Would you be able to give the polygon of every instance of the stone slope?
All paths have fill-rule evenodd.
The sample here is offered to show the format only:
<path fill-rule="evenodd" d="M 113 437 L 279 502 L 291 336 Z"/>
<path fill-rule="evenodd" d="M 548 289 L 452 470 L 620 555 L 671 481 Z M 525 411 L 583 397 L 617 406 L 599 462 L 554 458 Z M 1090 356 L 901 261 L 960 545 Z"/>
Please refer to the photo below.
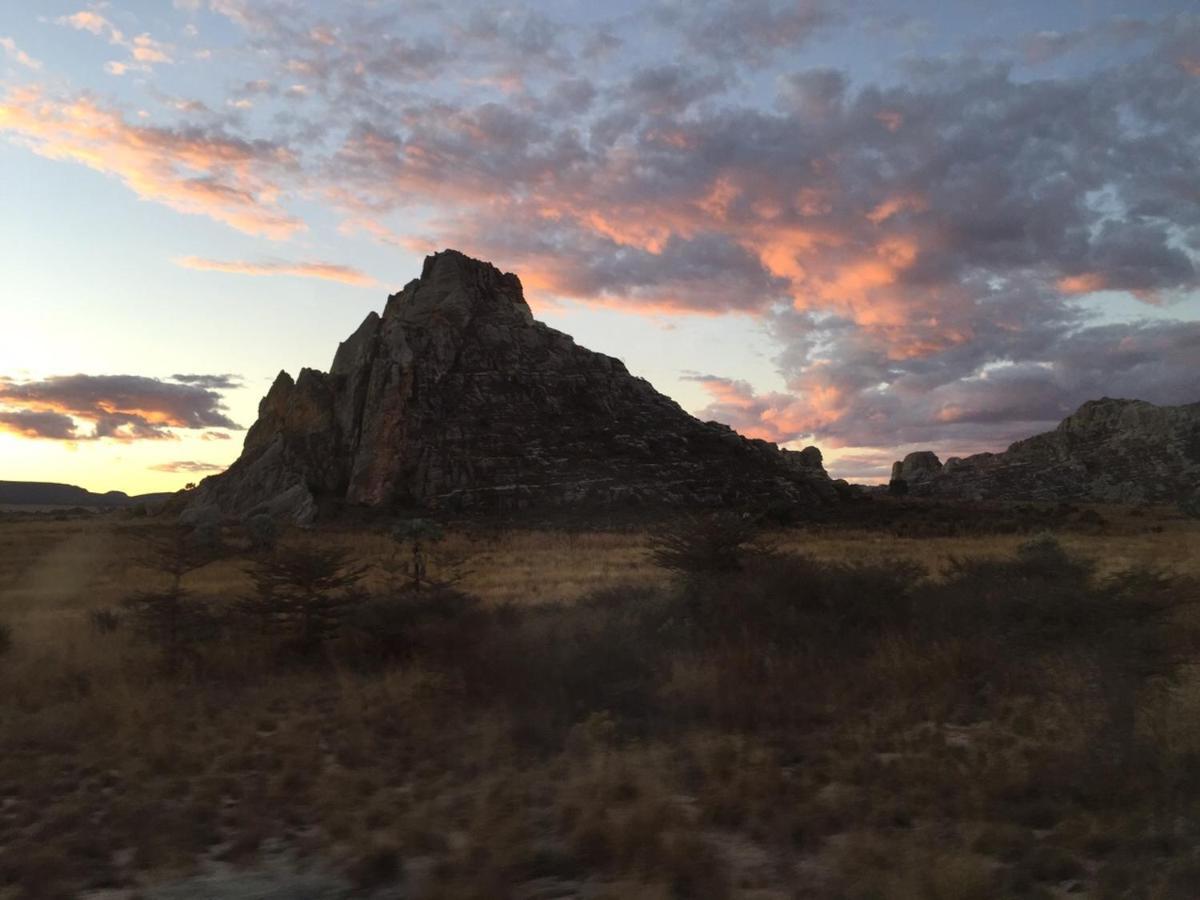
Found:
<path fill-rule="evenodd" d="M 742 437 L 723 425 L 699 422 L 642 379 L 631 376 L 620 361 L 579 347 L 571 337 L 534 320 L 516 276 L 450 250 L 426 258 L 421 277 L 388 299 L 382 316 L 372 312 L 338 349 L 328 374 L 305 368 L 295 380 L 282 372 L 262 402 L 240 458 L 224 473 L 204 480 L 189 503 L 192 510 L 212 505 L 225 514 L 272 513 L 306 521 L 324 501 L 364 507 L 507 511 L 542 505 L 704 504 L 829 501 L 837 496 L 814 447 L 797 454 Z"/>
<path fill-rule="evenodd" d="M 967 499 L 1060 500 L 1095 502 L 1171 502 L 1200 489 L 1200 403 L 1171 407 L 1141 401 L 1105 398 L 1085 403 L 1053 431 L 1013 443 L 1004 453 L 985 453 L 947 460 L 944 466 L 931 451 L 915 452 L 893 466 L 892 484 L 903 481 L 909 494 Z"/>

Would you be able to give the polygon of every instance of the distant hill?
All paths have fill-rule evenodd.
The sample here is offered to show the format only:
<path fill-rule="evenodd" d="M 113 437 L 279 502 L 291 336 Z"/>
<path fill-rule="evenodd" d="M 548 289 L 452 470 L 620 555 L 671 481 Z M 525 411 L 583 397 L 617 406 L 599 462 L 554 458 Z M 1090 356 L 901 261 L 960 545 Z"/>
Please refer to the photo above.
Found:
<path fill-rule="evenodd" d="M 116 507 L 122 507 L 143 503 L 160 502 L 173 495 L 169 493 L 156 493 L 131 496 L 119 491 L 112 491 L 101 494 L 93 493 L 74 485 L 36 482 L 0 481 L 0 504 L 17 505 Z"/>
<path fill-rule="evenodd" d="M 913 452 L 893 466 L 891 485 L 913 495 L 964 499 L 1111 502 L 1172 502 L 1200 490 L 1200 403 L 1178 406 L 1159 406 L 1143 401 L 1105 398 L 1085 403 L 1054 430 L 1014 443 L 1003 453 L 984 453 L 942 462 L 930 451 Z"/>

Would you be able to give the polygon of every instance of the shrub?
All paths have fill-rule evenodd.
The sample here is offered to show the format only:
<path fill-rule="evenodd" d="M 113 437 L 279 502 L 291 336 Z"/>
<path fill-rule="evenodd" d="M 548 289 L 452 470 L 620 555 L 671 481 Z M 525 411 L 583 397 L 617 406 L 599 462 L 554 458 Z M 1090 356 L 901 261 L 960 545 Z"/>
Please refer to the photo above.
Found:
<path fill-rule="evenodd" d="M 673 608 L 669 597 L 645 588 L 607 589 L 568 606 L 550 605 L 515 612 L 496 622 L 481 669 L 474 676 L 476 687 L 510 703 L 519 713 L 523 732 L 538 739 L 557 740 L 568 726 L 604 711 L 625 719 L 644 719 L 653 709 L 656 687 L 665 671 L 669 641 L 662 638 Z"/>
<path fill-rule="evenodd" d="M 411 558 L 410 562 L 402 562 L 396 554 L 390 559 L 387 567 L 397 587 L 401 586 L 401 580 L 406 581 L 408 590 L 419 591 L 427 581 L 427 563 L 425 546 L 443 540 L 444 532 L 438 524 L 424 519 L 410 519 L 399 524 L 392 530 L 392 538 L 399 545 L 408 544 Z"/>
<path fill-rule="evenodd" d="M 168 528 L 148 530 L 139 535 L 145 548 L 141 558 L 144 565 L 167 577 L 168 585 L 161 589 L 141 592 L 126 598 L 123 604 L 130 614 L 138 632 L 162 648 L 166 669 L 176 671 L 184 657 L 195 658 L 200 644 L 216 636 L 220 632 L 221 620 L 219 614 L 208 603 L 195 599 L 182 584 L 185 576 L 219 558 L 222 552 L 218 532 L 211 528 L 176 525 Z"/>
<path fill-rule="evenodd" d="M 1200 519 L 1200 490 L 1198 490 L 1180 500 L 1178 506 L 1181 512 L 1186 516 L 1193 518 Z"/>
<path fill-rule="evenodd" d="M 198 656 L 200 646 L 219 635 L 222 623 L 221 615 L 207 602 L 194 597 L 176 585 L 163 590 L 142 592 L 128 597 L 124 602 L 138 633 L 159 646 L 164 653 L 164 664 L 168 671 L 175 671 L 185 659 L 194 661 Z"/>
<path fill-rule="evenodd" d="M 665 526 L 653 535 L 650 541 L 651 556 L 658 566 L 686 575 L 739 571 L 743 568 L 746 558 L 761 551 L 756 542 L 759 534 L 758 522 L 749 516 L 732 513 L 717 513 L 699 517 L 685 517 Z"/>
<path fill-rule="evenodd" d="M 462 645 L 474 642 L 478 636 L 467 625 L 467 618 L 479 615 L 478 599 L 447 585 L 435 585 L 422 590 L 407 590 L 386 596 L 371 598 L 358 605 L 348 617 L 347 625 L 361 635 L 365 644 L 379 657 L 387 659 L 407 658 L 420 650 L 437 655 L 449 645 L 459 650 L 467 649 Z"/>
<path fill-rule="evenodd" d="M 816 561 L 800 555 L 760 556 L 740 575 L 693 582 L 683 592 L 689 617 L 707 638 L 722 641 L 733 639 L 782 649 L 846 639 L 857 640 L 890 628 L 906 627 L 909 617 L 909 599 L 913 588 L 924 572 L 917 564 L 895 561 L 876 563 L 836 563 Z"/>
<path fill-rule="evenodd" d="M 257 552 L 269 552 L 274 549 L 278 540 L 279 532 L 278 526 L 274 518 L 265 514 L 258 514 L 247 519 L 244 526 L 246 534 L 249 540 L 251 549 Z"/>
<path fill-rule="evenodd" d="M 100 634 L 110 634 L 118 630 L 121 623 L 121 615 L 114 609 L 104 608 L 89 610 L 88 618 L 93 630 Z"/>
<path fill-rule="evenodd" d="M 342 548 L 302 545 L 280 549 L 262 560 L 252 574 L 256 590 L 255 596 L 240 601 L 237 610 L 258 620 L 263 633 L 284 636 L 294 649 L 307 653 L 314 651 L 335 636 L 346 616 L 364 597 L 354 588 L 365 573 L 365 567 L 350 565 L 348 551 Z"/>

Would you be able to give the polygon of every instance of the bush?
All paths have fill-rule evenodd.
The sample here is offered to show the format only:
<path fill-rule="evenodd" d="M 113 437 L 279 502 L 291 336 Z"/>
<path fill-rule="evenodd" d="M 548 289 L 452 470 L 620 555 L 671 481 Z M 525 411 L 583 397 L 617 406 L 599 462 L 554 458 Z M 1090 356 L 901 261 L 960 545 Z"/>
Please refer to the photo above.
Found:
<path fill-rule="evenodd" d="M 552 605 L 516 611 L 496 622 L 481 669 L 474 675 L 476 687 L 511 704 L 519 714 L 526 734 L 555 741 L 571 725 L 603 711 L 628 720 L 645 719 L 654 707 L 656 687 L 664 675 L 670 641 L 663 638 L 671 618 L 671 598 L 647 588 L 618 588 L 601 591 L 568 606 Z"/>
<path fill-rule="evenodd" d="M 389 596 L 371 598 L 355 608 L 348 618 L 347 625 L 359 633 L 363 642 L 375 656 L 386 659 L 408 658 L 421 651 L 438 656 L 449 645 L 461 651 L 466 643 L 473 643 L 477 637 L 467 625 L 467 618 L 480 616 L 478 599 L 446 585 L 434 585 L 421 590 L 405 590 Z"/>
<path fill-rule="evenodd" d="M 803 556 L 760 556 L 739 576 L 692 582 L 684 591 L 685 608 L 706 639 L 737 640 L 786 650 L 833 640 L 857 640 L 891 628 L 906 628 L 910 616 L 909 597 L 924 572 L 917 564 L 897 561 L 865 564 L 820 562 Z"/>
<path fill-rule="evenodd" d="M 1200 490 L 1198 490 L 1180 500 L 1178 506 L 1181 512 L 1186 516 L 1193 518 L 1200 519 Z"/>
<path fill-rule="evenodd" d="M 748 557 L 761 551 L 757 543 L 759 528 L 757 521 L 749 516 L 732 513 L 717 513 L 707 516 L 682 518 L 666 526 L 651 538 L 650 547 L 653 560 L 659 566 L 686 575 L 740 571 Z"/>
<path fill-rule="evenodd" d="M 278 526 L 274 518 L 265 514 L 258 514 L 247 519 L 244 526 L 246 534 L 249 540 L 251 549 L 257 552 L 269 552 L 274 549 L 278 540 L 279 532 Z"/>
<path fill-rule="evenodd" d="M 198 657 L 200 646 L 221 634 L 222 616 L 209 602 L 197 599 L 177 586 L 159 591 L 140 592 L 125 599 L 124 604 L 138 633 L 162 649 L 165 667 L 170 671 L 175 671 L 185 659 L 195 661 Z"/>
<path fill-rule="evenodd" d="M 88 618 L 93 630 L 100 634 L 110 634 L 118 630 L 121 623 L 121 616 L 116 610 L 104 608 L 89 610 Z"/>
<path fill-rule="evenodd" d="M 291 647 L 304 653 L 311 653 L 336 636 L 344 620 L 353 608 L 362 602 L 364 596 L 354 588 L 366 571 L 365 567 L 350 565 L 348 551 L 342 548 L 302 545 L 280 549 L 262 560 L 252 574 L 256 590 L 255 596 L 239 601 L 238 610 L 257 621 L 263 634 L 282 635 Z"/>
<path fill-rule="evenodd" d="M 166 669 L 175 671 L 184 658 L 196 659 L 199 645 L 219 634 L 222 622 L 219 613 L 206 602 L 195 599 L 184 586 L 184 577 L 216 560 L 222 553 L 219 531 L 209 526 L 176 526 L 146 530 L 139 535 L 145 548 L 142 563 L 168 579 L 166 588 L 133 594 L 123 601 L 139 633 L 162 648 Z"/>

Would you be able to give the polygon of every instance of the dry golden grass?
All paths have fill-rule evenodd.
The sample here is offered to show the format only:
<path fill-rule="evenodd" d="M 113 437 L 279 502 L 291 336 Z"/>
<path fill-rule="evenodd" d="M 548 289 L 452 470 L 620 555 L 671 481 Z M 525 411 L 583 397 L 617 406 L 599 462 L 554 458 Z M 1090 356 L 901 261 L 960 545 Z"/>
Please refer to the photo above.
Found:
<path fill-rule="evenodd" d="M 66 897 L 86 888 L 131 888 L 185 876 L 207 858 L 248 866 L 278 841 L 309 859 L 324 859 L 364 889 L 404 874 L 408 896 L 429 898 L 552 896 L 694 898 L 1106 896 L 1184 897 L 1200 872 L 1199 839 L 1177 805 L 1200 758 L 1200 680 L 1194 667 L 1139 694 L 1135 727 L 1177 796 L 1153 796 L 1155 781 L 1137 798 L 1103 803 L 1079 779 L 1095 761 L 1095 739 L 1114 701 L 1097 687 L 1096 673 L 1072 657 L 1039 656 L 1024 675 L 1052 691 L 977 693 L 978 649 L 950 640 L 931 646 L 897 634 L 872 643 L 853 661 L 794 659 L 737 647 L 671 652 L 667 667 L 643 685 L 655 702 L 650 718 L 603 707 L 570 714 L 506 685 L 474 687 L 469 672 L 424 661 L 361 667 L 342 656 L 327 666 L 288 666 L 236 643 L 212 646 L 206 668 L 168 679 L 156 667 L 156 653 L 128 633 L 97 634 L 87 616 L 162 578 L 139 564 L 138 522 L 116 518 L 59 521 L 26 518 L 0 522 L 0 621 L 12 626 L 13 646 L 0 662 L 0 897 Z M 494 609 L 514 604 L 532 617 L 515 635 L 534 644 L 488 645 L 516 660 L 573 646 L 571 634 L 604 634 L 600 614 L 568 605 L 613 585 L 672 591 L 672 580 L 649 561 L 646 532 L 579 534 L 514 531 L 454 533 L 431 551 L 431 568 L 467 557 L 463 587 Z M 833 561 L 914 560 L 938 577 L 952 558 L 1006 558 L 1026 538 L 1015 535 L 902 538 L 877 532 L 808 528 L 773 533 L 775 547 Z M 1170 516 L 1109 514 L 1105 531 L 1061 534 L 1064 546 L 1110 573 L 1139 562 L 1200 576 L 1200 524 Z M 189 589 L 219 602 L 251 590 L 245 558 L 217 562 L 188 577 Z M 331 530 L 312 538 L 352 548 L 360 561 L 379 566 L 396 548 L 380 534 Z M 614 678 L 622 662 L 572 652 L 602 678 Z M 550 698 L 561 670 L 549 668 L 532 683 Z"/>

